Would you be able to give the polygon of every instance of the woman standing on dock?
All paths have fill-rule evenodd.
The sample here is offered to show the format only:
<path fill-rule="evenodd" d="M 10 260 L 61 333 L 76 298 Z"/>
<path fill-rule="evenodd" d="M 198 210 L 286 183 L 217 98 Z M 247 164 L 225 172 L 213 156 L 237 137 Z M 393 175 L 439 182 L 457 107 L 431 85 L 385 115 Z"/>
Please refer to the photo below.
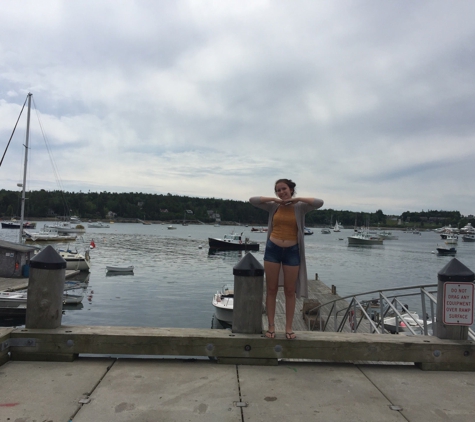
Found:
<path fill-rule="evenodd" d="M 304 239 L 305 213 L 323 206 L 323 200 L 315 198 L 306 198 L 294 197 L 296 184 L 289 179 L 278 179 L 275 184 L 275 193 L 278 198 L 272 197 L 250 197 L 250 203 L 269 212 L 267 239 L 264 257 L 264 267 L 266 279 L 266 308 L 268 320 L 268 329 L 265 337 L 275 338 L 275 322 L 276 300 L 279 285 L 284 285 L 286 318 L 285 334 L 287 339 L 295 339 L 296 335 L 292 330 L 292 325 L 295 308 L 296 297 L 308 297 L 307 274 L 305 256 Z"/>

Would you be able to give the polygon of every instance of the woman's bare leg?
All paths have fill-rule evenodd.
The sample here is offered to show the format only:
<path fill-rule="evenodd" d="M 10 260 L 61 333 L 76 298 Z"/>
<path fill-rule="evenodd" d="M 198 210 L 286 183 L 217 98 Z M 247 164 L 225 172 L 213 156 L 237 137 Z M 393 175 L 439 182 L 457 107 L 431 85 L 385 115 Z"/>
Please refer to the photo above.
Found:
<path fill-rule="evenodd" d="M 264 261 L 264 265 L 266 282 L 266 308 L 268 323 L 270 330 L 268 331 L 275 331 L 274 327 L 275 323 L 276 299 L 277 294 L 278 290 L 278 281 L 281 264 L 272 262 Z"/>
<path fill-rule="evenodd" d="M 284 281 L 284 291 L 286 302 L 285 306 L 286 312 L 286 324 L 285 333 L 292 333 L 292 326 L 294 315 L 296 302 L 296 298 L 295 287 L 299 271 L 299 266 L 289 266 L 283 265 Z"/>

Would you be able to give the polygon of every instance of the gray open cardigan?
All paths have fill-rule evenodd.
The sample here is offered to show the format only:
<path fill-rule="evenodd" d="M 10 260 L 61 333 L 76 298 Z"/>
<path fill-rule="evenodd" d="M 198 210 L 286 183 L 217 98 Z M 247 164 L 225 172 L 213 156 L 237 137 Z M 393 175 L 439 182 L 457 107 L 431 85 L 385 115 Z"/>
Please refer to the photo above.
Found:
<path fill-rule="evenodd" d="M 308 297 L 307 272 L 306 266 L 304 238 L 305 214 L 309 211 L 320 208 L 323 204 L 323 200 L 315 198 L 311 205 L 306 203 L 300 202 L 294 204 L 295 213 L 298 230 L 298 241 L 300 256 L 300 265 L 298 277 L 296 285 L 296 298 Z M 273 229 L 273 217 L 279 205 L 277 202 L 262 202 L 260 196 L 250 198 L 250 203 L 256 207 L 263 209 L 269 212 L 268 225 L 267 239 L 269 239 Z M 279 286 L 283 286 L 283 274 L 282 270 L 279 279 Z"/>

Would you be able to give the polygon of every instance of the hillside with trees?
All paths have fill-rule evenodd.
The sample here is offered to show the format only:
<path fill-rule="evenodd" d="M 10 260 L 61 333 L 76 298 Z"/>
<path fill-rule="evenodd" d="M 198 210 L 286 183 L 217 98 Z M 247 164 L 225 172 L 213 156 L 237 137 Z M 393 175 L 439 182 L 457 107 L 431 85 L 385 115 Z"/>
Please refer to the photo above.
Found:
<path fill-rule="evenodd" d="M 96 220 L 113 219 L 120 220 L 181 221 L 185 218 L 190 222 L 197 221 L 211 223 L 219 219 L 223 222 L 259 225 L 267 225 L 267 213 L 254 207 L 246 201 L 240 201 L 212 198 L 191 197 L 168 194 L 151 194 L 135 192 L 124 193 L 102 192 L 71 192 L 38 190 L 28 192 L 25 208 L 25 215 L 29 219 L 48 219 L 76 215 L 85 220 Z M 441 226 L 450 224 L 454 227 L 460 227 L 469 222 L 474 223 L 473 216 L 464 217 L 457 211 L 439 211 L 405 212 L 399 216 L 386 216 L 381 209 L 371 213 L 343 210 L 321 209 L 307 213 L 306 224 L 310 226 L 328 226 L 337 220 L 347 228 L 367 224 L 371 226 L 397 226 L 399 221 L 406 226 L 422 227 Z M 0 215 L 4 220 L 20 215 L 20 192 L 1 190 L 0 194 Z"/>

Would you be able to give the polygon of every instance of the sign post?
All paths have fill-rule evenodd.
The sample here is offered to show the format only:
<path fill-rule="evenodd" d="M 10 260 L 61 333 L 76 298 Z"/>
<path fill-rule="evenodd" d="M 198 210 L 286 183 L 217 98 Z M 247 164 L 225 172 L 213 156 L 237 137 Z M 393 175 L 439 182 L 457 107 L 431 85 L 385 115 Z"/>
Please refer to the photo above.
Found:
<path fill-rule="evenodd" d="M 475 274 L 454 257 L 438 274 L 438 284 L 436 326 L 435 335 L 439 338 L 443 339 L 462 340 L 468 340 L 468 327 L 473 324 L 474 316 L 474 284 Z"/>
<path fill-rule="evenodd" d="M 443 321 L 445 325 L 460 325 L 469 326 L 473 324 L 474 320 L 474 283 L 468 283 L 446 282 L 444 284 Z"/>

